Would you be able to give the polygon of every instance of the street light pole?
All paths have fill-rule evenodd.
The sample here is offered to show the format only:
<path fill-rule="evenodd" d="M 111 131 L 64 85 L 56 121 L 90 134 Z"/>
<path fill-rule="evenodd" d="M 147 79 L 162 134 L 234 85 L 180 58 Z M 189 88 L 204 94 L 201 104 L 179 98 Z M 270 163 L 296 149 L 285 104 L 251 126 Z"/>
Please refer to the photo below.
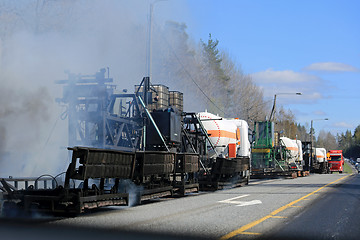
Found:
<path fill-rule="evenodd" d="M 151 56 L 152 52 L 151 48 L 152 42 L 152 23 L 153 7 L 153 3 L 150 3 L 149 16 L 148 34 L 147 54 L 147 75 L 150 79 L 151 75 Z"/>
<path fill-rule="evenodd" d="M 311 147 L 310 150 L 310 156 L 308 165 L 309 167 L 309 173 L 311 170 L 313 159 L 313 121 L 326 120 L 330 120 L 327 118 L 324 119 L 317 119 L 311 120 L 310 136 Z M 315 153 L 316 155 L 316 152 Z"/>
<path fill-rule="evenodd" d="M 272 109 L 269 119 L 269 121 L 273 121 L 272 120 L 275 115 L 276 101 L 277 94 L 278 95 L 290 95 L 294 94 L 298 95 L 302 95 L 302 93 L 298 92 L 296 93 L 276 93 L 274 96 L 274 100 Z"/>
<path fill-rule="evenodd" d="M 147 73 L 150 80 L 151 80 L 152 54 L 152 21 L 153 16 L 154 4 L 161 1 L 168 1 L 166 0 L 158 0 L 151 3 L 150 4 L 149 16 L 148 37 L 147 55 Z"/>
<path fill-rule="evenodd" d="M 309 167 L 309 172 L 311 172 L 312 163 L 313 159 L 313 120 L 311 120 L 310 136 L 311 147 L 310 148 L 310 152 L 309 165 L 308 163 Z"/>
<path fill-rule="evenodd" d="M 144 97 L 145 106 L 148 106 L 148 93 L 150 86 L 151 77 L 151 72 L 152 66 L 151 68 L 152 62 L 152 22 L 153 14 L 154 4 L 161 1 L 167 1 L 165 0 L 157 0 L 151 3 L 150 2 L 149 17 L 148 34 L 148 38 L 146 56 L 146 66 L 147 76 L 145 79 L 143 92 L 144 92 L 143 98 Z M 146 124 L 144 124 L 143 131 L 143 151 L 145 151 L 146 141 Z"/>
<path fill-rule="evenodd" d="M 277 94 L 274 95 L 274 100 L 272 110 L 270 115 L 269 120 L 272 121 L 272 117 L 275 111 L 276 103 L 276 98 Z"/>

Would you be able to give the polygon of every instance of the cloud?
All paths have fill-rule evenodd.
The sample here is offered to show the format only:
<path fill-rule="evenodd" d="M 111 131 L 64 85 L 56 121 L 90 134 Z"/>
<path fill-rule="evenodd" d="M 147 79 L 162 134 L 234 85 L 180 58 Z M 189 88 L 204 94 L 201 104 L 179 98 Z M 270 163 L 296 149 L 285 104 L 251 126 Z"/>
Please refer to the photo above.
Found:
<path fill-rule="evenodd" d="M 318 71 L 337 72 L 360 72 L 360 69 L 350 65 L 342 63 L 330 62 L 320 62 L 318 63 L 314 63 L 304 68 L 305 71 Z"/>
<path fill-rule="evenodd" d="M 265 70 L 267 71 L 258 72 L 251 75 L 256 84 L 262 88 L 264 92 L 264 97 L 272 97 L 278 93 L 292 93 L 301 92 L 303 96 L 290 95 L 286 97 L 287 104 L 290 102 L 313 103 L 315 100 L 323 98 L 323 94 L 318 90 L 322 89 L 326 89 L 326 85 L 323 80 L 319 77 L 307 73 L 297 72 L 290 70 L 277 71 L 270 69 Z"/>
<path fill-rule="evenodd" d="M 333 127 L 338 128 L 344 128 L 353 129 L 354 127 L 353 125 L 345 122 L 337 122 L 333 124 Z"/>
<path fill-rule="evenodd" d="M 266 71 L 255 73 L 252 75 L 256 82 L 260 84 L 261 83 L 282 83 L 284 84 L 295 83 L 318 82 L 322 80 L 319 77 L 305 73 L 303 73 L 295 72 L 291 70 L 275 71 L 271 69 L 267 69 Z"/>
<path fill-rule="evenodd" d="M 326 113 L 320 110 L 316 111 L 314 111 L 313 114 L 316 115 L 321 116 L 325 116 L 326 114 Z"/>

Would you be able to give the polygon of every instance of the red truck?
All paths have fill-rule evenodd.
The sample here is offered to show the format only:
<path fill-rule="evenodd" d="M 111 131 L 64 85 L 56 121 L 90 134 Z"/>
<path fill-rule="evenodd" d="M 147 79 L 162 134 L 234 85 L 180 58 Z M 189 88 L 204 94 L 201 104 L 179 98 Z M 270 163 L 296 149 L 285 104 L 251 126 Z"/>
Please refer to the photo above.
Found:
<path fill-rule="evenodd" d="M 343 157 L 342 150 L 329 150 L 327 154 L 328 161 L 330 166 L 330 171 L 331 173 L 336 172 L 342 173 L 343 172 L 343 168 L 344 162 Z"/>

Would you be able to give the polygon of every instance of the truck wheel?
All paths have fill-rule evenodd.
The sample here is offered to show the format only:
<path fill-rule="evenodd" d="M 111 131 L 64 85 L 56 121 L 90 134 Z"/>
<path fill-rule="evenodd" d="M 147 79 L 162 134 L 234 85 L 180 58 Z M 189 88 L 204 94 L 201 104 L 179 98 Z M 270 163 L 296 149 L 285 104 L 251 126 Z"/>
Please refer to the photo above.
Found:
<path fill-rule="evenodd" d="M 342 173 L 342 171 L 339 171 L 339 173 Z"/>
<path fill-rule="evenodd" d="M 332 170 L 331 173 L 332 174 L 333 174 Z"/>

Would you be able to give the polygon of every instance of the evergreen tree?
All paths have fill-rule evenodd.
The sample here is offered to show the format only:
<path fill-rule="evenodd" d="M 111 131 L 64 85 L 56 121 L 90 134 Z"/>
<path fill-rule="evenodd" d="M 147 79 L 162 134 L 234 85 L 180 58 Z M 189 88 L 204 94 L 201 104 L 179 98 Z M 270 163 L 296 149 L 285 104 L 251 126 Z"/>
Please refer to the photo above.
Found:
<path fill-rule="evenodd" d="M 222 84 L 228 84 L 230 78 L 225 72 L 221 65 L 222 60 L 218 47 L 219 41 L 217 40 L 213 40 L 211 36 L 211 34 L 209 34 L 209 38 L 206 44 L 202 40 L 201 41 L 207 61 L 210 67 L 213 71 L 215 75 L 217 80 Z M 230 92 L 230 89 L 227 89 L 228 92 Z"/>
<path fill-rule="evenodd" d="M 354 131 L 354 142 L 356 145 L 360 145 L 360 124 L 359 127 L 358 125 Z"/>
<path fill-rule="evenodd" d="M 348 130 L 344 133 L 346 134 L 342 133 L 340 133 L 342 134 L 338 136 L 338 140 L 340 149 L 345 150 L 346 150 L 352 146 L 352 135 L 350 130 Z"/>
<path fill-rule="evenodd" d="M 309 131 L 306 130 L 309 129 L 299 123 L 298 125 L 297 123 L 297 132 L 298 134 L 297 139 L 301 140 L 302 141 L 310 141 L 310 136 Z"/>
<path fill-rule="evenodd" d="M 218 48 L 219 40 L 212 40 L 211 34 L 209 34 L 209 38 L 206 44 L 201 39 L 201 43 L 203 52 L 203 58 L 204 68 L 207 72 L 206 84 L 209 84 L 210 90 L 211 96 L 212 101 L 218 106 L 215 107 L 211 105 L 210 110 L 220 114 L 228 117 L 233 113 L 229 113 L 228 109 L 231 96 L 233 92 L 230 86 L 229 87 L 230 78 L 225 72 L 222 66 L 222 60 L 220 52 Z M 222 109 L 222 114 L 216 108 Z"/>

